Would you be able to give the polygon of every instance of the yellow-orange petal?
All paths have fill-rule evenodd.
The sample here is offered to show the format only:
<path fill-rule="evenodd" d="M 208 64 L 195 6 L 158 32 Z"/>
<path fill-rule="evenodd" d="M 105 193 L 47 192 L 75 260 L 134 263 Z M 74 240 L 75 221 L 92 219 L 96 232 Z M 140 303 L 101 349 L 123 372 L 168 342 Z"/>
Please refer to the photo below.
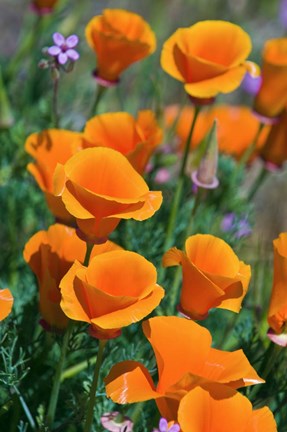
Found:
<path fill-rule="evenodd" d="M 219 93 L 228 93 L 234 91 L 241 83 L 243 79 L 246 72 L 246 66 L 238 66 L 228 70 L 222 74 L 206 80 L 200 81 L 193 83 L 187 83 L 184 87 L 186 92 L 190 95 L 194 97 L 201 98 L 208 98 L 216 96 Z"/>
<path fill-rule="evenodd" d="M 157 389 L 159 392 L 163 393 L 172 385 L 179 381 L 186 372 L 192 371 L 196 374 L 200 369 L 208 355 L 211 343 L 211 336 L 209 331 L 192 321 L 177 317 L 155 317 L 143 322 L 142 326 L 145 335 L 153 347 L 157 361 L 159 377 Z M 197 347 L 197 356 L 194 355 L 194 347 Z"/>
<path fill-rule="evenodd" d="M 252 415 L 252 406 L 248 399 L 239 393 L 228 387 L 218 384 L 210 384 L 202 387 L 199 386 L 190 391 L 180 402 L 178 413 L 178 419 L 182 432 L 230 432 L 231 429 L 235 432 L 242 432 L 246 431 L 246 427 Z"/>
<path fill-rule="evenodd" d="M 90 323 L 90 317 L 88 313 L 84 309 L 81 305 L 73 288 L 74 280 L 76 276 L 78 271 L 86 268 L 76 260 L 70 269 L 63 278 L 60 283 L 60 287 L 62 299 L 60 305 L 62 309 L 66 316 L 77 321 L 82 321 Z"/>
<path fill-rule="evenodd" d="M 157 398 L 161 396 L 155 389 L 155 387 L 151 377 L 147 369 L 140 363 L 133 361 L 124 361 L 113 366 L 107 377 L 104 380 L 106 387 L 107 396 L 117 403 L 122 404 L 144 401 Z"/>
<path fill-rule="evenodd" d="M 263 383 L 266 382 L 259 377 L 255 369 L 253 368 L 242 350 L 237 350 L 233 352 L 227 352 L 211 348 L 205 363 L 202 365 L 202 369 L 200 375 L 211 381 L 214 381 L 226 384 L 230 387 L 236 388 Z"/>
<path fill-rule="evenodd" d="M 5 288 L 7 289 L 4 289 L 0 290 L 0 321 L 4 320 L 10 313 L 11 312 L 14 300 L 14 299 L 9 289 Z"/>
<path fill-rule="evenodd" d="M 117 310 L 101 317 L 92 319 L 92 324 L 103 329 L 116 328 L 120 328 L 131 324 L 139 321 L 144 318 L 152 312 L 159 304 L 161 300 L 164 296 L 164 292 L 163 288 L 156 284 L 151 292 L 146 296 L 121 310 Z"/>
<path fill-rule="evenodd" d="M 277 428 L 276 423 L 274 417 L 272 413 L 268 407 L 263 407 L 252 412 L 252 416 L 248 424 L 247 431 L 248 432 L 277 432 Z"/>
<path fill-rule="evenodd" d="M 94 258 L 94 257 L 103 253 L 110 252 L 116 250 L 123 250 L 123 248 L 115 243 L 111 241 L 107 240 L 105 243 L 97 245 L 94 245 L 92 251 L 91 250 L 90 261 Z"/>
<path fill-rule="evenodd" d="M 281 233 L 278 238 L 273 241 L 274 255 L 274 271 L 272 291 L 268 313 L 268 320 L 269 324 L 275 332 L 279 333 L 282 331 L 283 327 L 287 321 L 287 302 L 286 298 L 287 276 L 287 233 Z"/>

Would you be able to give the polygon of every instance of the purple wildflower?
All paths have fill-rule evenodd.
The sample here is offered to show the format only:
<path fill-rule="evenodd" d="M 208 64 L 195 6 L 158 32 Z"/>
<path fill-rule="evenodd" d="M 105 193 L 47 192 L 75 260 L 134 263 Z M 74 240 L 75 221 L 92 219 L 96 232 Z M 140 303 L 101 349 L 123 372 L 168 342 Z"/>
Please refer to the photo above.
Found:
<path fill-rule="evenodd" d="M 243 237 L 245 237 L 249 236 L 252 232 L 250 225 L 246 217 L 244 218 L 237 218 L 235 214 L 233 213 L 227 213 L 223 218 L 221 224 L 221 228 L 223 232 L 233 232 L 235 237 L 239 239 Z"/>
<path fill-rule="evenodd" d="M 256 77 L 254 77 L 249 73 L 247 71 L 242 82 L 242 87 L 245 92 L 255 96 L 258 92 L 261 86 L 262 82 L 262 78 L 260 75 Z"/>
<path fill-rule="evenodd" d="M 48 48 L 47 53 L 51 56 L 55 57 L 57 59 L 58 63 L 62 65 L 66 64 L 69 59 L 74 62 L 78 60 L 80 56 L 78 52 L 74 49 L 79 42 L 78 35 L 72 35 L 66 38 L 60 33 L 56 32 L 53 36 L 54 45 Z"/>
<path fill-rule="evenodd" d="M 284 29 L 287 29 L 287 0 L 281 0 L 279 8 L 279 19 Z"/>
<path fill-rule="evenodd" d="M 161 418 L 160 420 L 158 429 L 154 429 L 153 432 L 179 432 L 180 430 L 180 426 L 177 424 L 172 422 L 170 423 L 174 423 L 173 424 L 169 426 L 167 421 L 165 418 Z"/>

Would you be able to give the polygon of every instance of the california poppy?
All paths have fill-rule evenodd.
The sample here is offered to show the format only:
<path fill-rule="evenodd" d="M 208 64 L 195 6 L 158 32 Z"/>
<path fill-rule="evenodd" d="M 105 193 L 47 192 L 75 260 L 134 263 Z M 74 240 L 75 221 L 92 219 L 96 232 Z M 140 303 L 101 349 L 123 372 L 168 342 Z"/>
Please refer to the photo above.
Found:
<path fill-rule="evenodd" d="M 272 125 L 263 147 L 260 150 L 260 154 L 264 161 L 268 162 L 277 166 L 281 166 L 287 159 L 287 108 L 283 112 L 277 120 L 279 121 Z"/>
<path fill-rule="evenodd" d="M 156 121 L 154 113 L 151 110 L 139 111 L 137 119 L 128 113 L 123 112 L 107 113 L 95 116 L 86 123 L 83 135 L 83 147 L 108 147 L 116 150 L 126 156 L 134 168 L 142 175 L 149 159 L 155 149 L 160 143 L 162 139 L 162 131 Z"/>
<path fill-rule="evenodd" d="M 279 38 L 268 40 L 265 44 L 263 51 L 262 80 L 261 86 L 255 100 L 254 108 L 256 112 L 264 116 L 272 118 L 276 117 L 282 113 L 286 106 L 287 102 L 287 38 Z"/>
<path fill-rule="evenodd" d="M 103 82 L 110 83 L 117 82 L 122 72 L 132 64 L 148 56 L 154 52 L 156 47 L 156 42 L 155 35 L 146 21 L 139 15 L 129 11 L 118 9 L 105 9 L 102 15 L 96 16 L 90 21 L 86 27 L 86 39 L 91 48 L 95 51 L 97 58 L 97 68 L 95 76 Z"/>
<path fill-rule="evenodd" d="M 250 401 L 244 396 L 235 390 L 224 385 L 216 383 L 204 383 L 197 386 L 185 395 L 179 404 L 178 419 L 182 432 L 230 432 L 231 429 L 234 432 L 277 432 L 277 427 L 272 413 L 267 406 L 253 411 Z"/>
<path fill-rule="evenodd" d="M 14 299 L 9 289 L 8 288 L 0 290 L 0 321 L 4 320 L 10 313 L 13 305 Z"/>
<path fill-rule="evenodd" d="M 72 219 L 71 215 L 67 212 L 60 198 L 53 195 L 53 177 L 55 169 L 58 163 L 64 163 L 81 148 L 79 148 L 80 143 L 79 141 L 80 133 L 65 130 L 49 129 L 38 133 L 34 133 L 29 136 L 25 143 L 25 150 L 35 159 L 35 163 L 29 163 L 27 167 L 28 171 L 32 174 L 40 188 L 44 192 L 48 207 L 53 214 L 62 221 L 66 221 Z"/>
<path fill-rule="evenodd" d="M 183 273 L 183 280 L 179 306 L 179 310 L 192 319 L 202 319 L 206 318 L 210 309 L 216 307 L 230 310 L 235 312 L 239 312 L 242 301 L 247 291 L 251 273 L 250 266 L 239 260 L 229 245 L 221 239 L 211 235 L 203 234 L 198 234 L 189 237 L 186 241 L 185 246 L 185 253 L 174 247 L 165 253 L 163 257 L 163 263 L 164 267 L 181 265 Z"/>
<path fill-rule="evenodd" d="M 86 250 L 86 244 L 78 238 L 74 229 L 59 224 L 51 225 L 47 231 L 40 231 L 30 238 L 30 240 L 26 243 L 23 254 L 25 260 L 35 274 L 37 278 L 39 286 L 39 304 L 40 312 L 43 318 L 43 323 L 46 328 L 53 328 L 62 329 L 67 326 L 68 319 L 61 309 L 60 304 L 61 297 L 59 287 L 60 281 L 70 268 L 75 260 L 84 261 Z"/>
<path fill-rule="evenodd" d="M 62 299 L 61 306 L 66 315 L 73 320 L 89 322 L 91 335 L 100 339 L 107 339 L 117 337 L 121 332 L 121 328 L 141 320 L 154 310 L 164 295 L 164 290 L 156 282 L 157 274 L 154 265 L 137 253 L 121 250 L 116 250 L 94 256 L 90 261 L 87 268 L 76 261 L 60 283 Z"/>
<path fill-rule="evenodd" d="M 270 302 L 268 313 L 268 322 L 272 330 L 269 334 L 269 338 L 280 345 L 287 346 L 287 297 L 286 293 L 287 289 L 287 233 L 281 233 L 278 238 L 273 241 L 274 253 L 274 271 L 272 292 Z"/>
<path fill-rule="evenodd" d="M 202 99 L 215 97 L 219 93 L 228 93 L 236 89 L 240 84 L 244 77 L 246 71 L 257 73 L 257 66 L 251 62 L 247 62 L 246 59 L 250 52 L 252 47 L 250 38 L 246 32 L 238 26 L 232 23 L 225 21 L 201 21 L 188 28 L 179 28 L 164 44 L 161 56 L 161 65 L 164 70 L 176 79 L 184 83 L 184 87 L 187 93 L 193 97 Z"/>
<path fill-rule="evenodd" d="M 113 231 L 122 219 L 145 220 L 152 216 L 160 207 L 162 200 L 162 194 L 158 191 L 149 191 L 147 184 L 131 165 L 127 159 L 119 152 L 109 148 L 99 147 L 83 150 L 71 157 L 65 165 L 58 164 L 55 176 L 55 191 L 61 198 L 68 212 L 75 217 L 80 230 L 90 241 L 99 242 Z"/>
<path fill-rule="evenodd" d="M 183 318 L 169 316 L 171 317 L 157 317 L 144 321 L 142 325 L 144 333 L 151 344 L 156 357 L 158 372 L 158 383 L 155 385 L 150 374 L 143 364 L 135 361 L 124 361 L 114 365 L 105 380 L 107 396 L 117 403 L 121 404 L 138 402 L 155 399 L 161 415 L 167 419 L 176 421 L 179 403 L 186 393 L 202 382 L 209 381 L 221 383 L 235 389 L 244 386 L 252 385 L 263 382 L 249 363 L 242 350 L 231 352 L 225 352 L 211 347 L 212 337 L 208 330 L 190 320 Z"/>

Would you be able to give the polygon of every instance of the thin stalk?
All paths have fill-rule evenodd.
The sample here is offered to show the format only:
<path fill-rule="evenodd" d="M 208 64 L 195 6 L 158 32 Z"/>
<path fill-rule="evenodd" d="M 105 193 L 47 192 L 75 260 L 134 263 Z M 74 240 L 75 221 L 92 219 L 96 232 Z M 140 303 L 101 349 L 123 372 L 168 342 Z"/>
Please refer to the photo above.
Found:
<path fill-rule="evenodd" d="M 250 190 L 248 195 L 247 200 L 250 201 L 253 199 L 264 180 L 267 176 L 269 172 L 265 167 L 261 167 L 261 170 L 259 174 L 255 180 Z"/>
<path fill-rule="evenodd" d="M 58 103 L 59 83 L 59 77 L 57 76 L 53 78 L 53 88 L 52 107 L 52 116 L 53 126 L 56 128 L 60 127 L 59 126 L 59 118 Z"/>
<path fill-rule="evenodd" d="M 103 355 L 105 346 L 107 342 L 107 340 L 99 340 L 99 345 L 97 359 L 95 367 L 93 379 L 92 384 L 90 391 L 88 407 L 87 412 L 86 421 L 84 427 L 84 432 L 91 432 L 92 428 L 94 413 L 94 409 L 96 401 L 96 392 L 98 384 L 99 374 L 103 359 Z"/>
<path fill-rule="evenodd" d="M 101 99 L 107 88 L 108 87 L 101 86 L 103 85 L 98 85 L 97 88 L 95 101 L 94 102 L 90 113 L 90 117 L 91 117 L 97 114 L 98 105 Z"/>
<path fill-rule="evenodd" d="M 61 354 L 56 370 L 54 377 L 53 385 L 50 397 L 46 418 L 46 424 L 50 429 L 52 426 L 54 421 L 60 388 L 61 382 L 61 377 L 66 357 L 67 349 L 72 327 L 71 323 L 70 323 L 64 335 L 63 341 L 61 349 Z"/>
<path fill-rule="evenodd" d="M 89 263 L 91 253 L 93 248 L 93 244 L 88 242 L 87 241 L 86 246 L 87 246 L 86 253 L 84 261 L 84 266 L 86 266 L 87 267 Z"/>
<path fill-rule="evenodd" d="M 178 209 L 181 201 L 184 183 L 186 165 L 190 147 L 190 145 L 196 122 L 198 115 L 200 111 L 200 107 L 196 105 L 194 115 L 190 129 L 188 137 L 185 144 L 185 147 L 180 169 L 179 176 L 175 193 L 173 201 L 170 215 L 167 228 L 167 233 L 165 238 L 165 242 L 163 248 L 164 251 L 170 247 L 173 239 L 174 231 Z"/>
<path fill-rule="evenodd" d="M 93 356 L 93 357 L 87 360 L 85 360 L 75 365 L 68 368 L 62 372 L 61 377 L 61 382 L 62 382 L 66 379 L 67 379 L 71 378 L 79 373 L 91 365 L 93 365 L 96 363 L 97 357 L 98 356 Z"/>
<path fill-rule="evenodd" d="M 36 430 L 36 424 L 28 407 L 23 397 L 18 389 L 15 385 L 13 385 L 13 389 L 14 391 L 17 395 L 19 399 L 21 405 L 24 411 L 31 428 L 34 430 Z"/>

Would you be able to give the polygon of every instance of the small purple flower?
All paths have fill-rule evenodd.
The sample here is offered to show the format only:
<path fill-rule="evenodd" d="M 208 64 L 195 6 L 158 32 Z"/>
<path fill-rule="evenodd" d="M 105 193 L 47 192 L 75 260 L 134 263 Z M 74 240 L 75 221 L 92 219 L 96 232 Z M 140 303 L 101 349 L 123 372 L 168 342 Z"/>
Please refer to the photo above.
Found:
<path fill-rule="evenodd" d="M 66 38 L 60 33 L 56 32 L 53 36 L 54 45 L 48 48 L 47 53 L 51 56 L 55 57 L 57 59 L 58 63 L 62 65 L 66 64 L 69 59 L 74 62 L 78 60 L 80 56 L 78 52 L 74 48 L 78 44 L 79 40 L 77 35 L 72 35 Z"/>
<path fill-rule="evenodd" d="M 257 77 L 251 77 L 253 76 L 249 73 L 247 71 L 242 82 L 242 87 L 245 92 L 250 94 L 251 95 L 255 96 L 258 92 L 261 86 L 262 82 L 262 78 L 260 75 Z"/>
<path fill-rule="evenodd" d="M 247 217 L 238 219 L 234 213 L 227 213 L 223 218 L 221 224 L 221 228 L 223 232 L 233 232 L 235 237 L 239 239 L 243 237 L 245 237 L 249 236 L 252 232 L 250 225 L 246 218 Z"/>
<path fill-rule="evenodd" d="M 177 424 L 173 422 L 170 422 L 170 427 L 169 424 L 165 418 L 161 418 L 160 420 L 158 429 L 154 429 L 153 432 L 179 432 L 180 430 L 180 426 Z"/>
<path fill-rule="evenodd" d="M 287 0 L 281 0 L 279 8 L 279 19 L 284 29 L 287 29 Z"/>

